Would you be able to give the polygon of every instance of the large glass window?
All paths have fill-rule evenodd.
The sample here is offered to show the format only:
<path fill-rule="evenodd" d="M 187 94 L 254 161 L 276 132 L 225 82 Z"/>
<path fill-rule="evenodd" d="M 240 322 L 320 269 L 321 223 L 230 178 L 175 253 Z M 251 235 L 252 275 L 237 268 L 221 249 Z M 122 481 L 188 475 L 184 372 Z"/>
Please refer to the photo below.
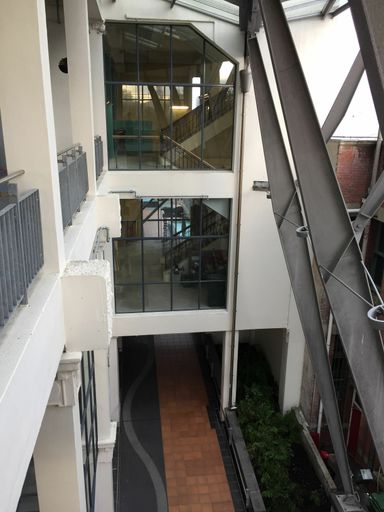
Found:
<path fill-rule="evenodd" d="M 123 313 L 147 311 L 190 310 L 226 307 L 230 206 L 229 199 L 151 198 L 143 199 L 121 200 L 122 224 L 122 237 L 113 240 L 114 260 L 115 306 L 116 313 Z"/>
<path fill-rule="evenodd" d="M 107 120 L 109 169 L 207 169 L 232 169 L 232 158 L 234 106 L 235 64 L 227 55 L 205 39 L 190 26 L 157 24 L 151 25 L 124 23 L 108 23 L 104 37 L 105 45 L 106 111 Z"/>

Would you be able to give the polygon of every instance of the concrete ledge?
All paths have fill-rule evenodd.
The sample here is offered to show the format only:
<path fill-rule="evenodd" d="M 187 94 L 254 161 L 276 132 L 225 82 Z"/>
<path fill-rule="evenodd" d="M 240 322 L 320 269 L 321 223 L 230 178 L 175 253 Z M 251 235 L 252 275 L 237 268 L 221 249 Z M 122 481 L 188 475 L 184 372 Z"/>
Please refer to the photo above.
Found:
<path fill-rule="evenodd" d="M 66 320 L 66 346 L 69 351 L 83 351 L 107 348 L 111 337 L 112 327 L 112 293 L 109 262 L 102 260 L 93 260 L 91 261 L 74 261 L 68 264 L 62 277 L 64 315 Z"/>
<path fill-rule="evenodd" d="M 113 458 L 113 453 L 116 441 L 117 429 L 117 422 L 111 422 L 110 437 L 106 439 L 99 440 L 98 445 L 99 452 L 98 459 L 98 463 L 111 463 Z"/>

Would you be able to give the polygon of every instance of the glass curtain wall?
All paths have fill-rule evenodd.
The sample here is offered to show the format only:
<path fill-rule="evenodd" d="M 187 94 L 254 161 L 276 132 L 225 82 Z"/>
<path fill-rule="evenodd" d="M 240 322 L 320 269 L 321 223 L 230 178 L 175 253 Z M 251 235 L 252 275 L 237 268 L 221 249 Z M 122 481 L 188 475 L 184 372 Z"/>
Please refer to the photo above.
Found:
<path fill-rule="evenodd" d="M 107 23 L 104 39 L 106 107 L 109 165 L 110 169 L 207 169 L 232 169 L 232 149 L 234 109 L 235 63 L 225 54 L 205 39 L 190 26 L 178 25 L 151 25 L 124 23 Z"/>
<path fill-rule="evenodd" d="M 226 307 L 230 204 L 229 199 L 168 199 L 147 198 L 131 200 L 121 200 L 122 224 L 122 237 L 113 241 L 114 259 L 115 308 L 117 313 L 152 311 L 190 310 Z"/>

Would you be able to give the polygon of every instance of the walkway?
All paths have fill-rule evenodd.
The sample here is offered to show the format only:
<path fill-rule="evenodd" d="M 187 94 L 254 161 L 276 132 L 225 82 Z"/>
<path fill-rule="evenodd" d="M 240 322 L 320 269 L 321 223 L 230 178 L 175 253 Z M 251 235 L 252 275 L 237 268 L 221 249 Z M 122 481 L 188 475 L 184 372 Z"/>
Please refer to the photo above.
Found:
<path fill-rule="evenodd" d="M 156 338 L 155 346 L 159 387 L 160 408 L 169 509 L 169 512 L 233 512 L 233 506 L 215 429 L 211 428 L 207 412 L 208 401 L 196 353 L 190 336 L 176 336 L 161 336 Z"/>
<path fill-rule="evenodd" d="M 153 337 L 139 337 L 127 338 L 124 342 L 121 379 L 122 397 L 122 414 L 119 439 L 118 468 L 118 487 L 117 512 L 233 512 L 234 510 L 216 433 L 210 424 L 207 412 L 208 401 L 197 357 L 191 336 L 156 336 L 154 344 Z"/>

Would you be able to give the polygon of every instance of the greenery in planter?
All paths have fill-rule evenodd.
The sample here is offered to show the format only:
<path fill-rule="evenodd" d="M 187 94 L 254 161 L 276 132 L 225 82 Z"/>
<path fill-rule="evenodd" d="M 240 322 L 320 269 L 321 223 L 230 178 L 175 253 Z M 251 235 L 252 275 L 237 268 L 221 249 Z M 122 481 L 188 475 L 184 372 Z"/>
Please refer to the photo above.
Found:
<path fill-rule="evenodd" d="M 251 459 L 257 474 L 263 497 L 270 512 L 280 512 L 283 503 L 286 512 L 296 512 L 296 498 L 298 491 L 297 485 L 291 481 L 289 473 L 292 454 L 291 447 L 293 442 L 297 442 L 299 437 L 299 428 L 292 412 L 284 416 L 276 411 L 272 401 L 259 389 L 256 383 L 246 389 L 245 396 L 240 402 L 238 408 L 239 420 Z"/>
<path fill-rule="evenodd" d="M 311 502 L 315 506 L 318 499 L 316 493 L 309 493 L 291 479 L 291 469 L 293 453 L 292 448 L 294 444 L 300 442 L 300 434 L 301 428 L 297 422 L 293 411 L 283 416 L 279 411 L 277 397 L 277 388 L 266 360 L 262 353 L 254 347 L 242 345 L 239 354 L 239 390 L 238 417 L 251 459 L 254 466 L 262 493 L 268 512 L 280 512 L 283 506 L 285 512 L 298 512 L 303 503 Z"/>

